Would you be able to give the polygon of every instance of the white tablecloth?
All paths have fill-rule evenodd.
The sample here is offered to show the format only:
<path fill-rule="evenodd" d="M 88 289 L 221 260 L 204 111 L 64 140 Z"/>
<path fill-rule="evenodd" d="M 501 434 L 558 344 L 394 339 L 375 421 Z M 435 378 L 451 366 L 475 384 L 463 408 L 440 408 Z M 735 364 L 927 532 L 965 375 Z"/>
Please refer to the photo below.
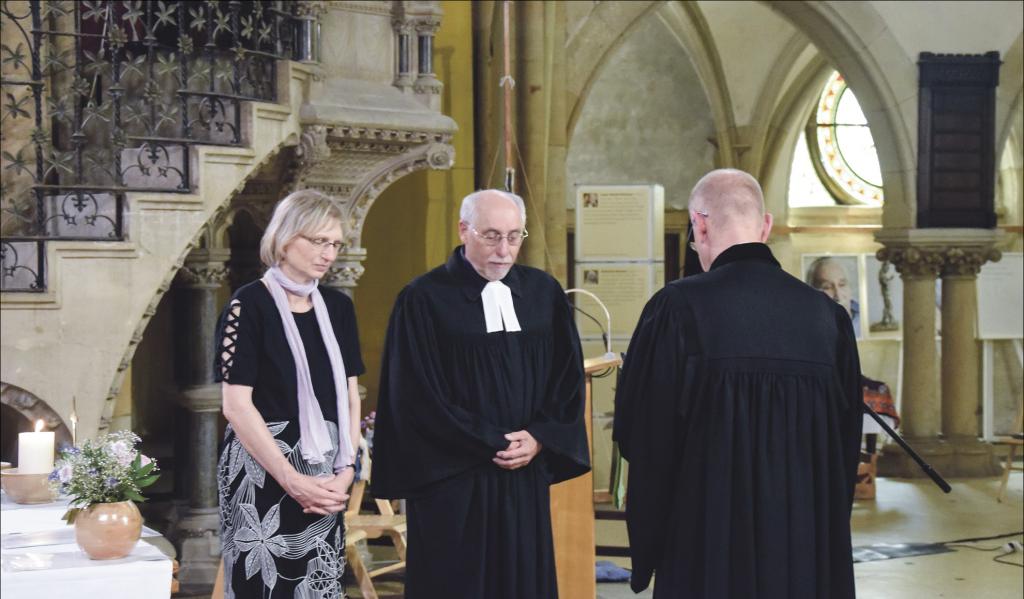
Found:
<path fill-rule="evenodd" d="M 90 559 L 75 545 L 73 527 L 68 526 L 60 519 L 67 507 L 66 500 L 40 505 L 20 505 L 12 502 L 0 492 L 0 596 L 6 599 L 167 599 L 171 596 L 172 560 L 144 539 L 160 535 L 151 529 L 144 528 L 143 537 L 130 554 L 123 559 L 98 561 Z"/>

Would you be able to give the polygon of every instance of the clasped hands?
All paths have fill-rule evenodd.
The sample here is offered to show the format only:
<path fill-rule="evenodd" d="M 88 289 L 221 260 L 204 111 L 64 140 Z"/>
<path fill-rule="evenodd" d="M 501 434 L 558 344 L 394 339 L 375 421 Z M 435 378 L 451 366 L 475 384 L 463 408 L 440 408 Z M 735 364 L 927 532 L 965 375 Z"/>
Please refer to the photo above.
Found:
<path fill-rule="evenodd" d="M 524 430 L 520 430 L 504 435 L 505 439 L 510 441 L 509 447 L 502 451 L 498 451 L 492 461 L 501 468 L 508 470 L 514 470 L 528 465 L 541 450 L 542 446 L 530 433 Z"/>
<path fill-rule="evenodd" d="M 353 481 L 355 473 L 353 468 L 349 467 L 333 475 L 328 476 L 316 477 L 305 475 L 293 470 L 285 475 L 281 485 L 287 494 L 297 501 L 303 509 L 303 513 L 325 515 L 344 511 L 349 497 L 348 490 Z"/>

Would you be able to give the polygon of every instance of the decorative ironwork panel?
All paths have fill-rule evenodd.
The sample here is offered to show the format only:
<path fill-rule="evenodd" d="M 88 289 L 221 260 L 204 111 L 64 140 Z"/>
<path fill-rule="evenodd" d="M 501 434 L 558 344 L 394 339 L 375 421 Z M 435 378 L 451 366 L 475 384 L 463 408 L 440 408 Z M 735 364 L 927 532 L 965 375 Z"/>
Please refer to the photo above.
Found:
<path fill-rule="evenodd" d="M 236 145 L 242 144 L 242 103 L 251 100 L 275 100 L 276 63 L 291 56 L 298 28 L 293 13 L 297 3 L 280 0 L 210 0 L 194 1 L 148 0 L 13 0 L 0 3 L 3 37 L 0 47 L 0 116 L 3 126 L 2 168 L 3 182 L 0 194 L 3 209 L 4 281 L 8 279 L 8 259 L 17 247 L 6 242 L 52 239 L 123 239 L 125 193 L 137 190 L 190 191 L 193 184 L 189 156 L 193 144 Z M 42 289 L 42 268 L 35 271 Z"/>
<path fill-rule="evenodd" d="M 42 240 L 10 241 L 5 239 L 0 242 L 0 291 L 43 291 L 45 287 L 45 247 Z"/>

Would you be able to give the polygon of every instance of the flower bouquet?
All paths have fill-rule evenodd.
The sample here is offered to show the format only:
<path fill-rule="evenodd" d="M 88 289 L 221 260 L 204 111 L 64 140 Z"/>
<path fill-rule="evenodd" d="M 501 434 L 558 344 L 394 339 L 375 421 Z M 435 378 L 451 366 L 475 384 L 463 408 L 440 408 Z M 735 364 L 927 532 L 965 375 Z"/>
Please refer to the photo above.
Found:
<path fill-rule="evenodd" d="M 50 476 L 51 484 L 56 491 L 71 497 L 68 509 L 63 518 L 69 525 L 74 524 L 77 544 L 93 559 L 110 559 L 128 555 L 141 533 L 142 518 L 134 502 L 146 501 L 140 490 L 153 484 L 160 476 L 155 462 L 135 449 L 141 438 L 129 431 L 117 431 L 86 441 L 79 446 L 64 449 Z"/>

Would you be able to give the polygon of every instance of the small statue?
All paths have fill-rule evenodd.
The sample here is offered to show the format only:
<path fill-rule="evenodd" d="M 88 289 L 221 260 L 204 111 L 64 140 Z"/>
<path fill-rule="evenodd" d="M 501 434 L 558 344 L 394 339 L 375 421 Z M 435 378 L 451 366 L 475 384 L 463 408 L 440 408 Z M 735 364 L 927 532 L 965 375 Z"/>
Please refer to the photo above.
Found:
<path fill-rule="evenodd" d="M 881 320 L 870 325 L 871 332 L 888 331 L 894 331 L 899 329 L 899 325 L 894 317 L 891 296 L 890 282 L 895 278 L 890 262 L 883 260 L 878 274 L 878 278 L 883 304 L 883 312 Z"/>

